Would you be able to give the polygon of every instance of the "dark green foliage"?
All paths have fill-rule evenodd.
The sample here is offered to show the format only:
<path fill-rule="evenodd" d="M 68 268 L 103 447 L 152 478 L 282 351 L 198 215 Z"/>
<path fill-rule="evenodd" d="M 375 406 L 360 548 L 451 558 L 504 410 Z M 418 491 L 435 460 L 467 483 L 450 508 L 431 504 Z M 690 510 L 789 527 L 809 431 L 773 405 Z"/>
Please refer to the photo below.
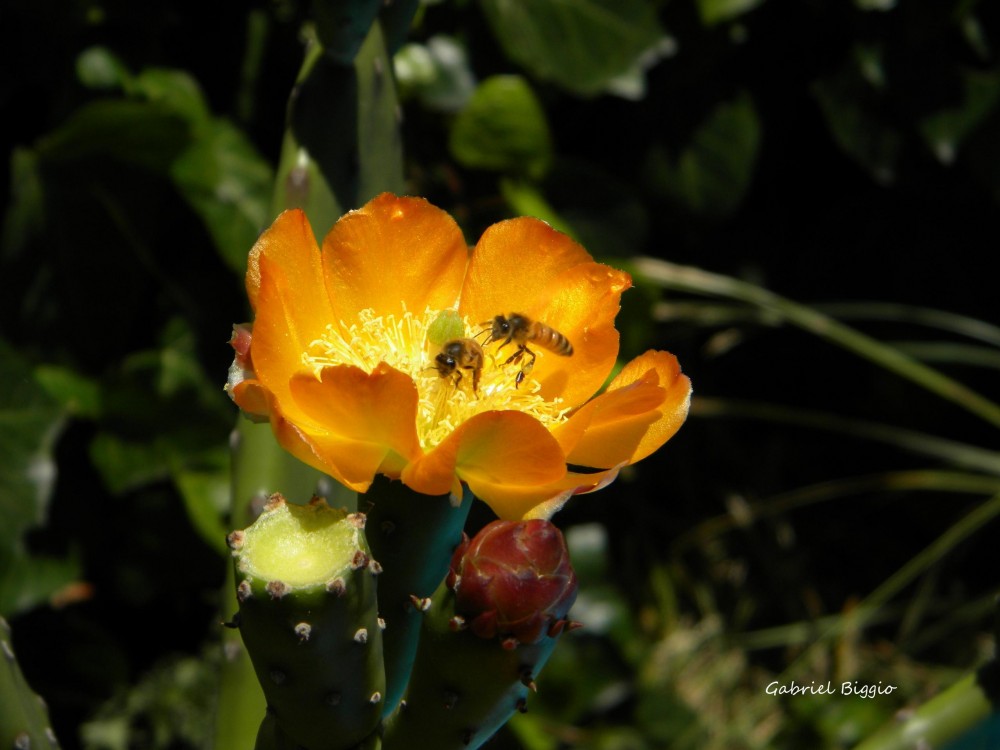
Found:
<path fill-rule="evenodd" d="M 31 690 L 20 670 L 10 641 L 10 628 L 6 620 L 0 617 L 0 745 L 16 749 L 25 748 L 40 750 L 55 750 L 59 744 L 49 722 L 46 707 L 42 699 Z"/>

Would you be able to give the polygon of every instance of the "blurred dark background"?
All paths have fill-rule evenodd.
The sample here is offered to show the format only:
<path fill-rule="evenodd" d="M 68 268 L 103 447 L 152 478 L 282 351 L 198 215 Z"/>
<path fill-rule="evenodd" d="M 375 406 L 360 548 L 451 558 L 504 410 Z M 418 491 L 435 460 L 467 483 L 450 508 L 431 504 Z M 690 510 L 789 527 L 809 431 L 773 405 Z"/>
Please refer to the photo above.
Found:
<path fill-rule="evenodd" d="M 0 599 L 23 670 L 46 701 L 64 748 L 197 747 L 205 742 L 218 626 L 217 600 L 226 562 L 217 530 L 226 526 L 227 437 L 237 417 L 224 392 L 230 325 L 249 317 L 241 284 L 245 252 L 273 216 L 270 204 L 288 97 L 300 64 L 311 7 L 297 2 L 211 3 L 7 0 L 0 7 L 0 106 L 4 122 L 0 320 L 3 470 Z M 617 265 L 643 255 L 749 282 L 826 314 L 995 399 L 1000 339 L 994 264 L 1000 190 L 1000 87 L 998 7 L 988 2 L 717 0 L 565 4 L 452 1 L 421 4 L 408 43 L 397 55 L 408 188 L 456 215 L 471 243 L 493 220 L 531 212 L 574 234 L 597 258 Z M 556 519 L 580 544 L 585 629 L 553 664 L 549 697 L 496 741 L 498 747 L 849 747 L 903 705 L 918 702 L 985 658 L 996 582 L 992 527 L 957 540 L 928 562 L 919 552 L 1000 490 L 995 418 L 941 398 L 775 312 L 735 296 L 676 286 L 637 272 L 620 318 L 623 360 L 652 347 L 674 351 L 696 386 L 693 416 L 674 440 L 598 494 L 576 498 Z M 902 689 L 879 701 L 762 701 L 762 685 L 775 675 L 894 682 Z M 900 570 L 906 573 L 857 629 L 845 624 L 856 607 Z M 915 451 L 904 430 L 929 438 Z"/>

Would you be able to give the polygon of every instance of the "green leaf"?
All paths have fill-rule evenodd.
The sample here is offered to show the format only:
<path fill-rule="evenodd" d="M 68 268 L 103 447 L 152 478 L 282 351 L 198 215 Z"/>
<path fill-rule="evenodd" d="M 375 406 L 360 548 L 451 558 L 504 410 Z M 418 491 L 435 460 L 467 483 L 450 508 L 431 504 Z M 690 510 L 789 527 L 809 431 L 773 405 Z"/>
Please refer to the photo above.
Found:
<path fill-rule="evenodd" d="M 454 121 L 451 131 L 449 145 L 454 158 L 466 167 L 512 172 L 539 179 L 547 170 L 551 157 L 551 143 L 548 125 L 541 105 L 525 78 L 518 76 L 495 76 L 482 82 L 467 106 Z"/>
<path fill-rule="evenodd" d="M 215 467 L 199 469 L 188 469 L 180 468 L 174 471 L 174 480 L 181 495 L 191 523 L 208 545 L 223 555 L 227 554 L 226 535 L 231 530 L 223 521 L 230 506 L 230 472 L 228 452 L 224 450 L 219 455 L 220 459 Z"/>
<path fill-rule="evenodd" d="M 199 132 L 198 139 L 171 165 L 170 174 L 183 197 L 204 222 L 222 258 L 231 269 L 240 274 L 245 271 L 247 254 L 262 229 L 268 223 L 274 171 L 258 153 L 243 133 L 226 121 L 219 119 L 206 124 Z"/>
<path fill-rule="evenodd" d="M 94 436 L 90 446 L 90 458 L 111 493 L 120 494 L 148 483 L 166 478 L 170 474 L 171 456 L 171 446 L 169 441 L 157 440 L 147 443 L 121 437 L 108 432 L 101 432 Z"/>
<path fill-rule="evenodd" d="M 828 128 L 841 150 L 861 165 L 878 184 L 888 185 L 895 179 L 896 165 L 902 146 L 902 136 L 881 113 L 882 105 L 881 89 L 884 84 L 880 56 L 876 50 L 858 49 L 837 73 L 814 82 L 812 91 L 825 117 Z"/>
<path fill-rule="evenodd" d="M 193 124 L 207 123 L 211 115 L 198 82 L 187 73 L 180 70 L 161 68 L 150 68 L 143 71 L 134 78 L 129 89 L 129 94 L 163 105 Z"/>
<path fill-rule="evenodd" d="M 961 76 L 962 84 L 961 100 L 956 107 L 940 110 L 923 118 L 919 123 L 919 130 L 929 148 L 943 164 L 951 164 L 955 159 L 961 146 L 968 136 L 994 112 L 1000 99 L 1000 75 L 995 72 L 963 71 Z"/>
<path fill-rule="evenodd" d="M 464 47 L 451 37 L 438 35 L 429 39 L 426 44 L 411 43 L 403 46 L 393 59 L 394 69 L 402 96 L 416 96 L 425 107 L 431 110 L 446 112 L 457 112 L 466 106 L 475 89 L 475 82 Z"/>
<path fill-rule="evenodd" d="M 9 617 L 37 606 L 49 599 L 61 589 L 80 577 L 82 568 L 77 560 L 35 556 L 13 549 L 2 549 L 0 553 L 0 616 Z"/>
<path fill-rule="evenodd" d="M 77 58 L 76 67 L 78 77 L 82 84 L 88 88 L 109 90 L 124 88 L 131 80 L 131 73 L 122 61 L 107 48 L 98 46 L 85 49 Z"/>
<path fill-rule="evenodd" d="M 94 419 L 99 416 L 101 409 L 100 385 L 96 381 L 68 368 L 50 365 L 41 365 L 35 369 L 35 376 L 41 387 L 69 413 L 74 416 Z"/>
<path fill-rule="evenodd" d="M 196 355 L 194 337 L 183 322 L 175 319 L 165 328 L 161 348 L 139 351 L 123 361 L 120 371 L 103 383 L 102 402 L 102 431 L 95 436 L 90 447 L 92 461 L 112 493 L 122 493 L 150 482 L 164 480 L 184 469 L 218 466 L 218 459 L 212 457 L 231 430 L 232 406 L 223 393 L 219 383 L 207 377 Z"/>
<path fill-rule="evenodd" d="M 31 238 L 44 232 L 44 196 L 43 181 L 39 166 L 39 161 L 36 153 L 30 149 L 19 147 L 13 150 L 10 160 L 10 176 L 11 194 L 0 235 L 0 254 L 6 259 L 15 257 L 25 252 Z"/>
<path fill-rule="evenodd" d="M 656 44 L 663 35 L 653 4 L 644 0 L 578 0 L 574 2 L 563 0 L 481 0 L 481 6 L 497 38 L 508 57 L 528 70 L 534 76 L 552 82 L 577 95 L 592 96 L 602 93 L 612 79 L 626 72 L 642 54 Z"/>
<path fill-rule="evenodd" d="M 105 158 L 151 170 L 159 175 L 165 173 L 172 162 L 190 143 L 191 136 L 188 123 L 171 108 L 164 103 L 124 100 L 102 100 L 89 103 L 76 111 L 56 130 L 39 140 L 37 151 L 42 159 L 53 162 L 77 162 L 94 158 Z"/>
<path fill-rule="evenodd" d="M 693 213 L 714 217 L 726 217 L 738 208 L 750 185 L 760 145 L 761 129 L 756 109 L 749 95 L 744 92 L 732 101 L 720 103 L 695 132 L 690 143 L 674 158 L 663 147 L 654 147 L 649 155 L 646 172 L 650 186 L 664 197 L 682 206 Z"/>
<path fill-rule="evenodd" d="M 706 26 L 710 26 L 735 19 L 761 5 L 764 0 L 698 0 L 697 5 L 700 18 Z"/>
<path fill-rule="evenodd" d="M 4 342 L 0 340 L 0 455 L 3 459 L 0 463 L 0 549 L 19 545 L 22 532 L 44 521 L 56 474 L 56 466 L 51 454 L 54 443 L 64 423 L 64 411 L 36 382 L 27 363 Z"/>

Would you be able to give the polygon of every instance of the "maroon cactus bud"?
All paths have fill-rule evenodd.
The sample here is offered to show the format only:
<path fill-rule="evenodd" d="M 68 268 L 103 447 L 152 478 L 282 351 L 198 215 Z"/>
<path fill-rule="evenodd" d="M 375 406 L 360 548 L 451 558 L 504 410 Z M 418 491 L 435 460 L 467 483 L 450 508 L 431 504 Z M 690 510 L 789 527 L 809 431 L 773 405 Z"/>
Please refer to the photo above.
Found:
<path fill-rule="evenodd" d="M 483 638 L 500 637 L 506 648 L 516 647 L 518 643 L 530 644 L 539 642 L 556 624 L 563 620 L 576 597 L 577 583 L 562 533 L 550 522 L 542 520 L 523 521 L 494 521 L 483 528 L 470 542 L 460 545 L 452 559 L 449 583 L 456 592 L 456 611 L 463 616 L 472 632 Z"/>

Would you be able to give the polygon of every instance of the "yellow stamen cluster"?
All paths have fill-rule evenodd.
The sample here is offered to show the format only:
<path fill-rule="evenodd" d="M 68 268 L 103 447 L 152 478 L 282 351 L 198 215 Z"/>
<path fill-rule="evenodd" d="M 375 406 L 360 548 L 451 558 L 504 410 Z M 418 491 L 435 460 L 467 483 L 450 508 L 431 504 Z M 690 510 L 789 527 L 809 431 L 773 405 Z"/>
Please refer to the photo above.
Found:
<path fill-rule="evenodd" d="M 461 423 L 479 413 L 498 410 L 514 410 L 527 413 L 549 428 L 565 419 L 569 408 L 564 406 L 561 399 L 547 401 L 539 395 L 540 384 L 529 374 L 517 388 L 514 380 L 521 367 L 518 363 L 503 364 L 513 350 L 509 347 L 497 355 L 495 343 L 483 348 L 485 355 L 477 393 L 472 393 L 472 372 L 462 371 L 463 377 L 457 386 L 454 376 L 442 377 L 435 365 L 435 358 L 441 350 L 441 344 L 428 339 L 428 331 L 443 315 L 456 316 L 453 311 L 426 310 L 420 315 L 405 310 L 399 317 L 391 314 L 378 317 L 371 308 L 358 313 L 357 322 L 328 323 L 323 337 L 311 342 L 302 356 L 303 364 L 319 378 L 324 367 L 350 364 L 370 373 L 381 361 L 410 376 L 418 389 L 417 433 L 423 450 L 433 449 Z M 463 319 L 464 337 L 473 338 L 482 331 Z M 545 352 L 538 351 L 539 362 Z"/>

